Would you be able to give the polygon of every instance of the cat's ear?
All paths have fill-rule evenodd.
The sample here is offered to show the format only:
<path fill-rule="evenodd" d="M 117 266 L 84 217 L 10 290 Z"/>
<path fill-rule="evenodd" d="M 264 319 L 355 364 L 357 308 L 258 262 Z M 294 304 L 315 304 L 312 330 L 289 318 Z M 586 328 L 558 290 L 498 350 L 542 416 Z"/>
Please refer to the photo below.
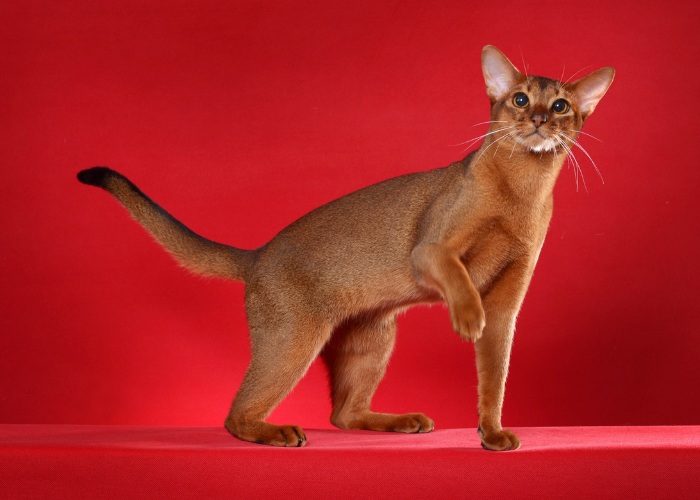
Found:
<path fill-rule="evenodd" d="M 496 101 L 504 97 L 512 87 L 516 85 L 523 77 L 513 64 L 494 46 L 488 45 L 482 49 L 482 69 L 486 85 L 487 94 L 492 102 Z"/>
<path fill-rule="evenodd" d="M 598 70 L 582 78 L 571 84 L 571 88 L 577 99 L 581 113 L 584 119 L 593 112 L 597 104 L 607 91 L 614 79 L 615 71 L 612 67 L 607 67 Z"/>

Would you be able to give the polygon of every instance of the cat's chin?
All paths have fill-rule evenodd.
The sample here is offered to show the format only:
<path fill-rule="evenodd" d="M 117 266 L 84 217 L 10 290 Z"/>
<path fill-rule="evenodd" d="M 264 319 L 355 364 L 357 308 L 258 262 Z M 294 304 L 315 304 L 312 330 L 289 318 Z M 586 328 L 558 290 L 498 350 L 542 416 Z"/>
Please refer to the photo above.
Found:
<path fill-rule="evenodd" d="M 529 152 L 540 153 L 553 152 L 557 149 L 558 143 L 553 137 L 547 138 L 536 132 L 523 138 L 519 137 L 517 138 L 517 142 L 526 147 Z"/>
<path fill-rule="evenodd" d="M 553 152 L 556 148 L 556 144 L 554 140 L 548 139 L 537 145 L 531 146 L 529 147 L 529 151 L 537 153 L 548 152 Z"/>

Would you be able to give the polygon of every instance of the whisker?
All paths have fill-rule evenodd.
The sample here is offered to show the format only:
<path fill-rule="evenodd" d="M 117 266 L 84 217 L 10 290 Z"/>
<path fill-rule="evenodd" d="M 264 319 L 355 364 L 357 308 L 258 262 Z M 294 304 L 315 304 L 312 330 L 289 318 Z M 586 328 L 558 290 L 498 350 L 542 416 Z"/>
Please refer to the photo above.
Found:
<path fill-rule="evenodd" d="M 517 136 L 513 142 L 513 145 L 511 149 L 511 153 L 510 154 L 509 159 L 511 159 L 514 153 L 515 146 L 517 145 L 517 139 L 523 136 L 521 134 L 518 138 Z"/>
<path fill-rule="evenodd" d="M 516 131 L 512 131 L 507 134 L 506 135 L 504 138 L 510 136 L 518 132 Z M 496 149 L 494 153 L 494 157 L 498 151 L 501 145 L 502 144 L 499 144 Z"/>
<path fill-rule="evenodd" d="M 555 140 L 559 143 L 566 153 L 567 165 L 567 169 L 572 167 L 573 164 L 571 159 L 572 157 L 571 151 L 559 136 L 558 133 L 554 135 Z M 576 190 L 578 193 L 578 172 L 574 164 L 573 170 L 575 179 Z"/>
<path fill-rule="evenodd" d="M 573 166 L 574 174 L 575 176 L 576 190 L 578 193 L 579 184 L 578 179 L 580 174 L 584 189 L 588 192 L 587 186 L 583 172 L 581 167 L 570 146 L 565 143 L 559 136 L 560 133 L 554 136 L 556 139 L 567 152 L 568 155 L 567 158 L 570 159 Z"/>
<path fill-rule="evenodd" d="M 587 67 L 582 68 L 569 77 L 566 81 L 563 82 L 564 85 L 570 82 L 575 76 L 584 71 L 590 67 L 590 65 L 586 66 Z"/>
<path fill-rule="evenodd" d="M 579 130 L 578 131 L 573 129 L 566 129 L 567 131 L 576 133 L 577 132 L 584 135 L 592 138 L 602 143 L 603 141 L 597 137 L 592 135 L 592 134 Z"/>
<path fill-rule="evenodd" d="M 557 88 L 557 91 L 560 91 L 564 84 L 563 81 L 564 76 L 566 67 L 565 63 L 563 67 L 562 73 L 559 80 L 559 84 Z"/>
<path fill-rule="evenodd" d="M 580 191 L 579 190 L 578 170 L 575 157 L 570 149 L 558 136 L 557 139 L 561 145 L 563 149 L 567 152 L 567 166 L 572 166 L 573 173 L 574 173 L 576 192 Z"/>
<path fill-rule="evenodd" d="M 523 50 L 522 52 L 522 47 L 520 47 L 520 52 L 521 58 L 523 65 L 523 70 L 527 79 L 529 76 L 527 71 L 527 67 L 526 63 L 524 59 Z"/>
<path fill-rule="evenodd" d="M 517 130 L 510 132 L 495 140 L 485 148 L 474 163 L 475 165 L 485 153 L 490 148 L 495 144 L 505 139 L 513 134 L 517 133 Z"/>
<path fill-rule="evenodd" d="M 461 143 L 453 145 L 454 147 L 467 144 L 467 148 L 471 146 L 475 142 L 479 140 L 502 131 L 508 130 L 513 128 L 517 126 L 516 125 L 500 128 L 486 133 L 477 137 Z"/>
<path fill-rule="evenodd" d="M 505 120 L 489 120 L 491 121 L 486 121 L 478 123 L 472 125 L 472 127 L 481 125 L 485 124 L 498 123 L 506 123 L 509 121 Z"/>
<path fill-rule="evenodd" d="M 604 184 L 604 180 L 602 175 L 596 164 L 586 149 L 581 146 L 579 142 L 562 132 L 559 132 L 562 136 L 570 141 L 574 145 L 577 147 L 585 154 L 592 164 L 602 183 Z"/>

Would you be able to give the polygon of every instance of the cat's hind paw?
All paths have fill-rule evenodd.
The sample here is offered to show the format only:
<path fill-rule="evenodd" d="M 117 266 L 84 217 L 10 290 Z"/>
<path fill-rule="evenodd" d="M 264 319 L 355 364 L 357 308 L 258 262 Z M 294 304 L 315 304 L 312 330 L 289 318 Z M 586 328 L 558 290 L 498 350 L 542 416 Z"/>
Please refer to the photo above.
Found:
<path fill-rule="evenodd" d="M 422 413 L 392 414 L 367 412 L 359 415 L 347 416 L 333 420 L 334 425 L 342 429 L 368 430 L 388 432 L 415 433 L 427 433 L 434 430 L 434 421 Z"/>
<path fill-rule="evenodd" d="M 225 427 L 232 435 L 242 440 L 262 444 L 283 447 L 303 447 L 306 443 L 306 436 L 302 428 L 298 426 L 288 425 L 279 426 L 262 422 L 249 422 L 242 424 L 227 420 Z"/>

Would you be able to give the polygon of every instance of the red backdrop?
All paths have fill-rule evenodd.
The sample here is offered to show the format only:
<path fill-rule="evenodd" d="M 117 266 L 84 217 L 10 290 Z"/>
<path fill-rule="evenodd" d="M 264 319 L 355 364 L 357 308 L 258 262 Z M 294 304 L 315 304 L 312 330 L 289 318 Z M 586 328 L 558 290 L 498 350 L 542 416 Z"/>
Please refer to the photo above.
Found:
<path fill-rule="evenodd" d="M 584 129 L 603 142 L 584 136 L 581 140 L 605 177 L 602 184 L 585 154 L 577 152 L 588 188 L 576 190 L 573 169 L 564 170 L 557 186 L 553 223 L 518 324 L 503 419 L 506 425 L 700 424 L 698 310 L 698 155 L 697 151 L 698 7 L 694 2 L 640 1 L 632 8 L 610 2 L 532 2 L 222 1 L 181 0 L 144 2 L 33 1 L 4 3 L 0 8 L 0 140 L 2 156 L 0 191 L 0 324 L 0 423 L 220 425 L 250 358 L 241 284 L 198 279 L 182 272 L 106 193 L 77 184 L 75 172 L 94 165 L 108 165 L 123 172 L 183 222 L 208 237 L 246 248 L 258 247 L 301 214 L 347 192 L 396 175 L 443 166 L 465 155 L 461 143 L 484 132 L 489 110 L 479 63 L 482 45 L 494 44 L 531 73 L 566 78 L 610 64 L 618 70 L 616 80 Z M 397 349 L 374 402 L 377 410 L 425 412 L 442 428 L 476 426 L 476 378 L 472 348 L 451 332 L 446 310 L 436 307 L 415 309 L 401 317 Z M 312 427 L 328 427 L 329 405 L 323 366 L 317 364 L 271 418 Z"/>

